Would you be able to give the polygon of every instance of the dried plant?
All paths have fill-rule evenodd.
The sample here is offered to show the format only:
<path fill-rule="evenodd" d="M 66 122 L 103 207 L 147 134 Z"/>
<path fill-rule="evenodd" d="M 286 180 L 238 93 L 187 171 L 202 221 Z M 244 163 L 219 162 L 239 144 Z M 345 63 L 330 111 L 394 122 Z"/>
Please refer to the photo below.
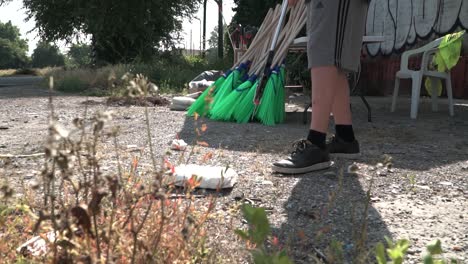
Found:
<path fill-rule="evenodd" d="M 147 107 L 145 107 L 146 130 L 152 167 L 146 170 L 141 167 L 140 160 L 141 156 L 134 156 L 129 167 L 123 164 L 118 138 L 120 132 L 118 127 L 112 127 L 113 112 L 98 112 L 89 118 L 87 107 L 83 118 L 74 119 L 72 128 L 65 128 L 56 121 L 52 96 L 49 103 L 50 113 L 48 132 L 46 143 L 44 164 L 41 174 L 41 182 L 35 185 L 33 190 L 29 190 L 28 197 L 43 197 L 39 200 L 32 198 L 15 207 L 9 205 L 8 200 L 13 193 L 6 183 L 1 189 L 5 206 L 0 206 L 0 239 L 9 238 L 15 239 L 10 245 L 0 245 L 0 257 L 8 262 L 17 262 L 25 259 L 29 262 L 46 263 L 200 263 L 207 257 L 208 251 L 204 248 L 205 236 L 204 224 L 215 205 L 215 198 L 210 198 L 205 210 L 196 208 L 192 194 L 197 185 L 197 181 L 190 181 L 183 190 L 184 194 L 173 199 L 172 195 L 175 191 L 173 177 L 166 177 L 171 173 L 164 158 L 159 163 L 154 154 L 150 126 L 150 119 Z M 153 87 L 143 75 L 137 75 L 129 80 L 128 94 L 132 96 L 146 96 Z M 107 161 L 102 142 L 112 140 L 115 151 L 116 167 L 110 172 L 103 171 L 102 166 Z M 37 252 L 28 247 L 19 248 L 19 253 L 13 250 L 31 235 L 36 235 L 46 242 Z M 53 79 L 49 85 L 53 89 Z"/>

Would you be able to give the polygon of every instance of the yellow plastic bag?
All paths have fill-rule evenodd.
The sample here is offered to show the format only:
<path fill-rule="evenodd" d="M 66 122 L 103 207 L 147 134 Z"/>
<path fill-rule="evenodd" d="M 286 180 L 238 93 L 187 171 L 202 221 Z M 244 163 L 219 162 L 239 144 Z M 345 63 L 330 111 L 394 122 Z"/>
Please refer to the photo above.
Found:
<path fill-rule="evenodd" d="M 457 65 L 460 57 L 462 45 L 462 37 L 465 33 L 465 30 L 459 32 L 451 34 L 447 34 L 442 40 L 439 46 L 438 51 L 435 55 L 433 59 L 433 63 L 436 67 L 439 72 L 446 72 L 450 70 Z M 425 83 L 425 88 L 429 95 L 432 95 L 432 83 L 430 78 L 426 78 Z M 438 96 L 441 96 L 442 92 L 442 83 L 439 78 L 437 81 L 437 86 Z"/>

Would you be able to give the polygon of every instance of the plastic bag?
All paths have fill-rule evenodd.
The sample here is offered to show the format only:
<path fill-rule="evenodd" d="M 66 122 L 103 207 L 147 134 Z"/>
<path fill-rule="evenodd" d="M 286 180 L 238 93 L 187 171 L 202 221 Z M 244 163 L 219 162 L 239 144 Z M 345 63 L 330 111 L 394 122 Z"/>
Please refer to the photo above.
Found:
<path fill-rule="evenodd" d="M 237 172 L 230 168 L 222 167 L 205 166 L 195 165 L 180 165 L 182 166 L 175 167 L 175 171 L 173 175 L 176 186 L 184 186 L 191 178 L 196 177 L 200 182 L 198 187 L 204 189 L 211 189 L 215 190 L 219 188 L 222 189 L 226 189 L 233 188 L 237 182 L 238 176 Z"/>

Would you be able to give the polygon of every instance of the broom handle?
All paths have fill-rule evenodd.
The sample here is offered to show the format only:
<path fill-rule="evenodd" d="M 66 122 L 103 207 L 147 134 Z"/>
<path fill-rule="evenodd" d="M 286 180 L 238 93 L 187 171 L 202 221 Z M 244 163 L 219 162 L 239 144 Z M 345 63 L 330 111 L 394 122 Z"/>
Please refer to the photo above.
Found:
<path fill-rule="evenodd" d="M 283 0 L 283 1 L 280 20 L 277 26 L 273 39 L 272 44 L 271 42 L 270 52 L 272 52 L 275 50 L 278 38 L 281 31 L 282 25 L 283 27 L 283 22 L 286 16 L 288 6 L 288 2 L 287 0 Z"/>
<path fill-rule="evenodd" d="M 260 45 L 261 47 L 261 39 L 262 41 L 267 32 L 265 32 L 270 26 L 272 21 L 274 20 L 278 13 L 278 8 L 277 6 L 274 10 L 270 8 L 269 11 L 257 33 L 249 48 L 246 52 L 241 58 L 233 67 L 233 69 L 239 65 L 243 62 L 251 58 L 252 54 L 256 55 L 256 50 Z"/>
<path fill-rule="evenodd" d="M 270 8 L 270 10 L 267 15 L 257 34 L 252 42 L 250 46 L 247 50 L 238 61 L 238 62 L 235 63 L 232 68 L 233 69 L 238 66 L 243 62 L 244 62 L 250 58 L 252 53 L 258 49 L 258 45 L 259 41 L 262 37 L 261 31 L 262 33 L 267 22 L 272 18 L 270 18 L 273 14 Z"/>
<path fill-rule="evenodd" d="M 305 9 L 301 8 L 302 9 L 298 9 L 297 19 L 295 21 L 294 26 L 290 33 L 283 43 L 282 43 L 281 47 L 274 60 L 274 65 L 276 65 L 282 62 L 287 55 L 290 46 L 294 41 L 297 36 L 304 26 L 306 22 L 307 16 L 307 12 Z"/>
<path fill-rule="evenodd" d="M 274 39 L 271 38 L 273 34 L 269 34 L 267 39 L 264 42 L 262 51 L 258 53 L 255 59 L 255 66 L 253 70 L 254 74 L 260 75 L 262 71 L 262 68 L 264 68 L 268 58 L 269 52 L 269 47 Z M 273 33 L 273 27 L 271 27 L 271 29 L 269 33 Z M 270 25 L 274 25 L 273 23 Z"/>
<path fill-rule="evenodd" d="M 272 34 L 268 34 L 264 41 L 263 42 L 262 48 L 259 53 L 258 51 L 255 55 L 255 65 L 261 68 L 264 64 L 264 60 L 263 60 L 268 53 L 269 45 L 271 44 L 272 40 L 271 35 L 272 37 L 273 29 L 274 31 L 273 27 L 270 27 L 270 29 L 268 33 L 270 33 Z"/>
<path fill-rule="evenodd" d="M 275 10 L 274 14 L 268 22 L 265 28 L 260 32 L 259 33 L 258 43 L 255 47 L 259 49 L 254 49 L 250 50 L 248 55 L 249 55 L 251 59 L 257 61 L 259 56 L 265 52 L 266 52 L 265 47 L 264 48 L 265 43 L 269 43 L 271 40 L 271 35 L 273 28 L 274 24 L 273 26 L 272 22 L 277 19 L 278 15 L 279 15 L 280 9 L 278 6 Z"/>
<path fill-rule="evenodd" d="M 297 4 L 297 9 L 293 10 L 292 19 L 291 23 L 290 24 L 290 30 L 288 31 L 288 35 L 284 38 L 279 52 L 277 52 L 277 56 L 275 56 L 275 62 L 278 62 L 278 58 L 280 58 L 284 56 L 284 51 L 288 49 L 289 49 L 290 43 L 296 36 L 296 32 L 302 28 L 303 24 L 301 20 L 303 20 L 301 18 L 305 12 L 301 5 L 299 5 L 303 3 L 302 1 Z"/>
<path fill-rule="evenodd" d="M 282 31 L 280 37 L 279 52 L 276 53 L 273 64 L 271 65 L 275 66 L 279 64 L 284 58 L 287 54 L 291 42 L 293 42 L 298 33 L 303 27 L 305 23 L 306 13 L 304 6 L 304 1 L 298 1 L 300 2 L 291 9 L 290 16 L 286 25 Z M 256 64 L 254 68 L 253 66 L 250 72 L 258 75 L 261 73 L 261 69 L 268 57 L 266 53 L 260 53 L 260 63 Z"/>
<path fill-rule="evenodd" d="M 271 39 L 274 28 L 275 23 L 271 23 L 276 19 L 274 19 L 268 24 L 270 25 L 266 28 L 268 29 L 264 31 L 264 36 L 262 46 L 254 55 L 253 61 L 251 69 L 249 73 L 259 75 L 259 69 L 263 66 L 265 62 L 264 58 L 268 53 L 268 48 L 272 40 L 273 39 Z M 279 15 L 280 8 L 275 9 Z M 279 5 L 276 7 L 280 7 Z M 277 16 L 273 17 L 276 18 Z"/>
<path fill-rule="evenodd" d="M 296 14 L 298 9 L 298 5 L 294 6 L 296 7 L 291 8 L 290 12 L 290 16 L 287 23 L 281 32 L 280 36 L 278 40 L 278 46 L 281 46 L 284 41 L 284 38 L 289 35 L 287 35 L 291 28 L 293 27 Z M 261 63 L 251 71 L 255 73 L 258 75 L 261 71 L 262 65 L 264 65 L 268 57 L 268 53 L 261 53 L 260 55 L 259 53 Z M 267 46 L 270 43 L 266 43 Z"/>
<path fill-rule="evenodd" d="M 277 47 L 282 47 L 285 37 L 286 39 L 289 35 L 288 34 L 293 26 L 293 25 L 295 22 L 296 11 L 298 6 L 297 4 L 296 6 L 292 7 L 290 13 L 290 15 L 288 21 L 282 31 L 279 38 L 278 42 Z"/>

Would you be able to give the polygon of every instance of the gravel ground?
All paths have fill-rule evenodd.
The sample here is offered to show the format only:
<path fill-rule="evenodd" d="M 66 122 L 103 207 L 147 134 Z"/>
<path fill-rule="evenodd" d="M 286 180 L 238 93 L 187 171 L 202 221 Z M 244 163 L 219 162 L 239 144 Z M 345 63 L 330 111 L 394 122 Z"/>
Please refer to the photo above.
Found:
<path fill-rule="evenodd" d="M 195 127 L 205 123 L 208 129 L 198 140 L 206 141 L 210 147 L 200 147 L 190 161 L 198 163 L 206 153 L 213 152 L 213 158 L 207 163 L 215 165 L 229 165 L 239 173 L 239 182 L 234 189 L 219 194 L 214 218 L 210 222 L 210 246 L 219 253 L 225 263 L 248 263 L 249 259 L 243 243 L 233 233 L 233 229 L 246 227 L 239 210 L 240 198 L 267 209 L 274 233 L 297 263 L 312 263 L 317 251 L 326 252 L 326 247 L 333 240 L 342 241 L 347 259 L 358 246 L 359 237 L 367 237 L 366 246 L 370 248 L 386 236 L 396 239 L 407 238 L 412 243 L 407 263 L 419 263 L 425 252 L 425 245 L 436 238 L 441 239 L 447 257 L 457 257 L 463 264 L 468 261 L 468 102 L 457 102 L 455 118 L 449 118 L 445 101 L 441 104 L 439 113 L 431 113 L 429 101 L 423 100 L 418 121 L 409 120 L 409 100 L 401 99 L 397 113 L 389 113 L 389 98 L 369 98 L 373 111 L 373 122 L 368 124 L 366 111 L 358 97 L 352 99 L 356 133 L 360 140 L 363 156 L 354 162 L 359 168 L 358 173 L 342 173 L 353 161 L 336 159 L 334 168 L 325 171 L 287 177 L 271 173 L 270 164 L 288 154 L 292 142 L 307 134 L 307 126 L 303 124 L 299 106 L 290 105 L 286 123 L 271 128 L 254 123 L 242 125 L 186 118 L 183 112 L 170 112 L 167 107 L 155 107 L 150 109 L 153 142 L 158 156 L 162 156 L 177 135 L 190 144 L 196 141 Z M 0 154 L 28 154 L 41 152 L 47 131 L 47 98 L 44 92 L 34 93 L 32 87 L 0 88 Z M 107 107 L 102 98 L 90 98 L 87 104 L 90 112 L 108 109 L 116 112 L 113 124 L 121 127 L 120 144 L 125 148 L 145 147 L 146 143 L 143 107 Z M 13 158 L 10 164 L 0 163 L 0 175 L 7 178 L 11 184 L 28 183 L 36 178 L 41 165 L 41 159 L 25 158 Z M 55 99 L 55 109 L 60 122 L 70 126 L 72 119 L 83 114 L 85 97 L 58 95 Z M 365 211 L 366 194 L 373 179 L 370 207 Z M 383 164 L 386 155 L 392 157 L 392 168 L 387 168 Z M 177 161 L 180 153 L 171 153 L 170 160 Z M 203 205 L 207 200 L 201 197 L 198 202 Z M 111 148 L 111 142 L 105 142 L 103 146 Z M 146 155 L 142 162 L 150 163 Z"/>

